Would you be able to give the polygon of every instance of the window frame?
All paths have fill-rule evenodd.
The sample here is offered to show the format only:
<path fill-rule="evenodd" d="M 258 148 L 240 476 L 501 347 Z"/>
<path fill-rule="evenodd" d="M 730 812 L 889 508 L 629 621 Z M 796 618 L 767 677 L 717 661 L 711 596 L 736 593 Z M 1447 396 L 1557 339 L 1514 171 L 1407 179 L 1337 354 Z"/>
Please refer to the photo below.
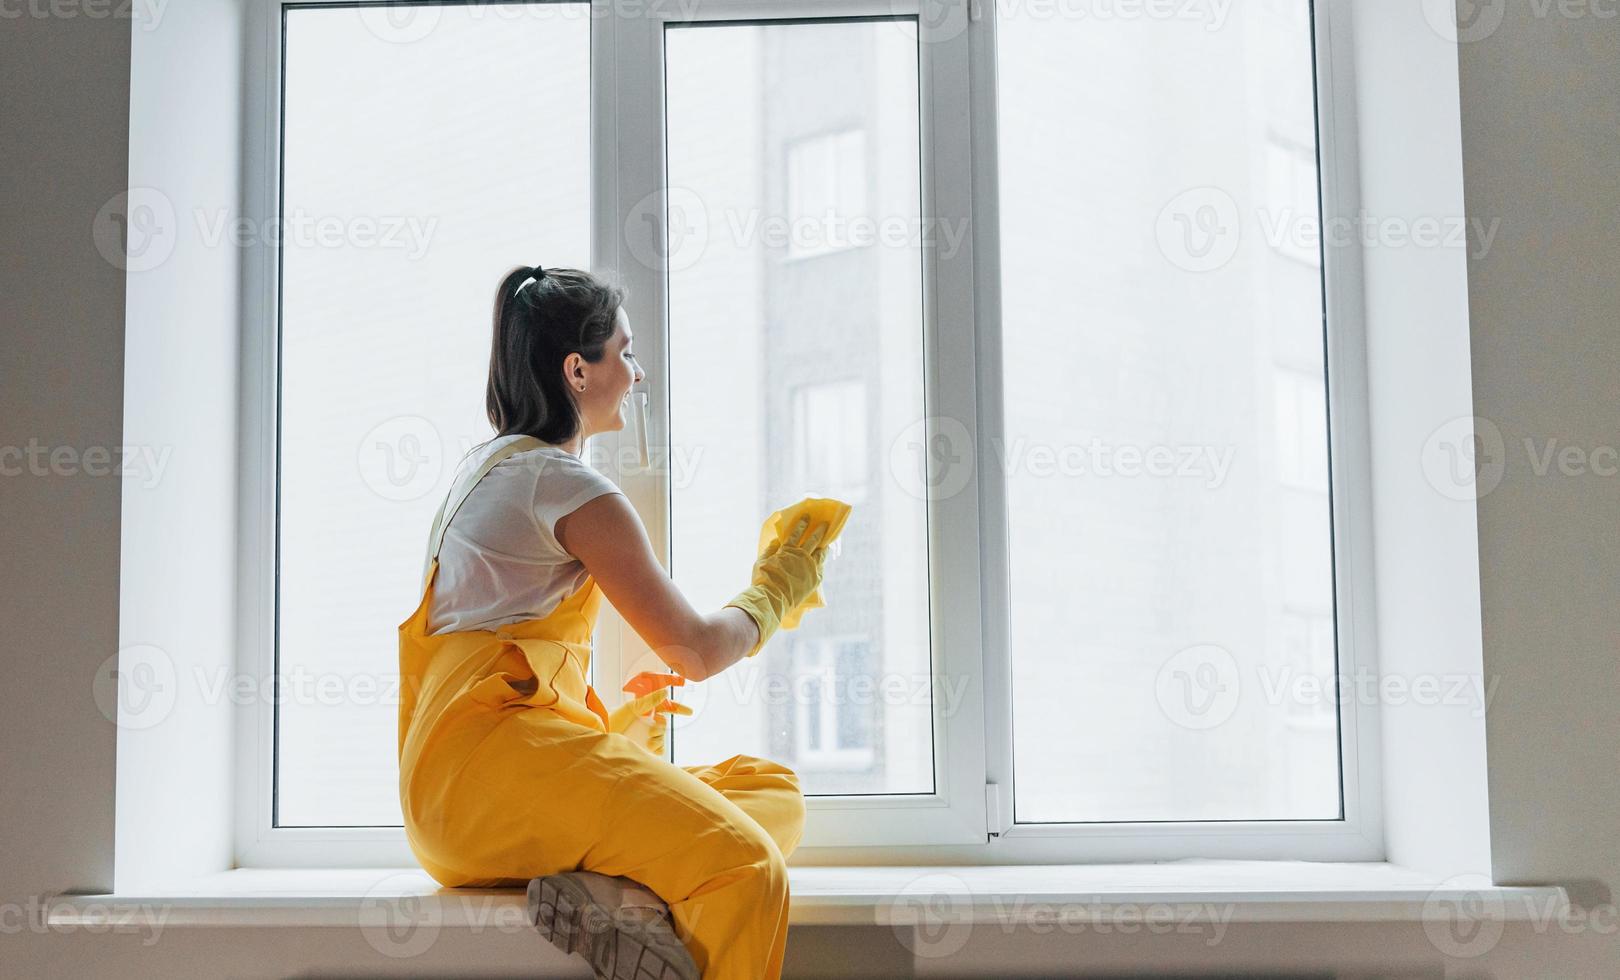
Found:
<path fill-rule="evenodd" d="M 1384 859 L 1377 706 L 1346 703 L 1340 708 L 1343 820 L 1105 824 L 1014 824 L 1005 498 L 992 448 L 1002 434 L 995 17 L 985 0 L 650 0 L 642 17 L 614 17 L 606 0 L 591 0 L 592 263 L 617 270 L 629 288 L 628 306 L 648 380 L 652 447 L 669 444 L 666 275 L 634 257 L 662 253 L 625 236 L 664 234 L 663 31 L 686 22 L 918 17 L 921 216 L 970 217 L 970 233 L 951 255 L 925 245 L 922 272 L 927 431 L 967 440 L 972 471 L 961 492 L 928 500 L 930 623 L 936 678 L 965 680 L 965 697 L 950 716 L 935 699 L 935 794 L 903 797 L 817 797 L 797 863 L 908 864 L 922 860 L 990 864 L 1168 860 L 1185 857 L 1365 861 Z M 1332 248 L 1323 242 L 1323 266 L 1338 674 L 1375 670 L 1369 428 L 1360 246 Z M 275 660 L 279 256 L 260 248 L 244 261 L 237 667 L 252 677 L 270 676 Z M 260 698 L 239 711 L 234 826 L 238 866 L 409 866 L 415 863 L 400 827 L 271 828 L 274 706 Z M 260 0 L 249 21 L 243 210 L 249 219 L 273 221 L 279 212 L 282 17 L 286 7 L 357 6 L 356 0 Z M 1345 0 L 1312 3 L 1322 222 L 1356 215 L 1355 115 Z M 660 560 L 669 561 L 669 473 L 616 467 L 635 448 L 629 432 L 595 439 L 611 461 L 607 471 L 639 510 Z M 596 638 L 595 676 L 617 676 L 647 648 L 605 604 Z"/>

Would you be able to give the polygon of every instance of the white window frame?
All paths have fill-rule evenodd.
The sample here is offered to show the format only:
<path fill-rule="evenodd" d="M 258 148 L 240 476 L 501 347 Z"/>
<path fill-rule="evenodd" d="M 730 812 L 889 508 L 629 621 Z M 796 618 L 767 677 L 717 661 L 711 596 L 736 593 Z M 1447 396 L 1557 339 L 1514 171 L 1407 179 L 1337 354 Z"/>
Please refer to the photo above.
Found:
<path fill-rule="evenodd" d="M 1005 500 L 992 447 L 1002 428 L 996 157 L 995 20 L 985 0 L 651 0 L 640 17 L 614 18 L 605 0 L 592 0 L 593 266 L 616 270 L 629 288 L 628 310 L 649 377 L 652 445 L 668 445 L 667 294 L 664 271 L 641 262 L 664 233 L 664 27 L 683 22 L 918 16 L 922 214 L 972 217 L 971 233 L 954 252 L 925 245 L 923 261 L 925 412 L 931 430 L 969 439 L 973 475 L 960 492 L 928 501 L 932 666 L 937 677 L 972 679 L 954 712 L 934 706 L 935 793 L 887 797 L 815 797 L 798 863 L 956 863 L 996 864 L 1166 860 L 1187 857 L 1363 861 L 1384 859 L 1376 709 L 1347 702 L 1342 706 L 1343 820 L 1032 825 L 1014 823 Z M 1377 669 L 1372 616 L 1371 493 L 1360 251 L 1352 246 L 1324 254 L 1339 673 Z M 244 271 L 239 627 L 239 667 L 253 676 L 267 676 L 274 661 L 277 338 L 277 256 L 267 248 Z M 415 864 L 400 827 L 270 828 L 272 706 L 261 699 L 237 718 L 236 861 L 239 866 L 394 866 Z M 1356 214 L 1353 95 L 1344 0 L 1317 0 L 1313 7 L 1323 221 Z M 273 219 L 279 199 L 281 25 L 284 7 L 315 5 L 306 0 L 258 0 L 249 42 L 244 210 L 248 218 Z M 655 470 L 610 472 L 638 509 L 660 560 L 669 561 L 669 473 Z M 592 666 L 597 677 L 616 677 L 648 649 L 605 605 Z M 619 434 L 609 434 L 607 458 L 623 461 Z"/>

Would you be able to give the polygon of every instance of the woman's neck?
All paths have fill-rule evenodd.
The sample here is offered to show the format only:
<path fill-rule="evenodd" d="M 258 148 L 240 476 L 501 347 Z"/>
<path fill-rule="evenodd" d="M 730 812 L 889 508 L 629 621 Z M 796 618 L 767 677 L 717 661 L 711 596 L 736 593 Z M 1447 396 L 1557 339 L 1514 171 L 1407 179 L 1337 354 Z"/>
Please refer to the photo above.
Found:
<path fill-rule="evenodd" d="M 577 457 L 582 457 L 585 436 L 581 433 L 576 435 L 570 440 L 560 443 L 554 443 L 548 444 L 565 451 Z"/>

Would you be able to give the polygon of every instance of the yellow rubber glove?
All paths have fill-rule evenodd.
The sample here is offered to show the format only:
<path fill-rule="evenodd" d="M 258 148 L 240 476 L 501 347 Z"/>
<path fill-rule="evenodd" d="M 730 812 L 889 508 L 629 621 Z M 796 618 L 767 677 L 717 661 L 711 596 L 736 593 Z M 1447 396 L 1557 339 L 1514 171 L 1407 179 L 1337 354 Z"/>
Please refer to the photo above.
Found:
<path fill-rule="evenodd" d="M 609 712 L 609 731 L 626 735 L 654 755 L 662 756 L 666 745 L 669 714 L 692 715 L 692 708 L 669 699 L 666 688 L 684 685 L 685 679 L 679 675 L 642 671 L 625 684 L 622 690 L 637 695 Z"/>
<path fill-rule="evenodd" d="M 759 633 L 758 640 L 745 656 L 751 657 L 757 654 L 781 625 L 786 617 L 807 600 L 821 582 L 825 557 L 824 541 L 829 525 L 825 522 L 812 526 L 811 516 L 805 515 L 797 520 L 786 536 L 769 544 L 754 565 L 752 585 L 726 604 L 741 608 L 754 619 Z"/>
<path fill-rule="evenodd" d="M 812 523 L 827 522 L 828 530 L 821 542 L 830 560 L 836 547 L 836 543 L 852 512 L 852 505 L 832 498 L 805 498 L 796 504 L 773 513 L 763 524 L 759 540 L 758 553 L 762 555 L 773 545 L 781 542 L 787 529 L 795 526 L 800 518 L 809 517 Z M 792 608 L 781 620 L 779 628 L 783 630 L 797 629 L 804 612 L 826 606 L 822 590 L 818 585 L 806 599 Z"/>

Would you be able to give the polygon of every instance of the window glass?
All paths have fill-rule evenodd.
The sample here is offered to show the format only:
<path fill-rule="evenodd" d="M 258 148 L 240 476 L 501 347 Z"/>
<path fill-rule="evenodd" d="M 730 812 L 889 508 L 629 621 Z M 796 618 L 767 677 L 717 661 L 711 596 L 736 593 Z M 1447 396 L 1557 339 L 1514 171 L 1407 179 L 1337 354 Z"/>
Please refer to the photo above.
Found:
<path fill-rule="evenodd" d="M 924 416 L 917 40 L 914 21 L 883 21 L 681 26 L 666 29 L 669 232 L 672 571 L 677 583 L 699 608 L 717 608 L 746 586 L 765 516 L 806 496 L 831 496 L 855 504 L 823 586 L 828 606 L 808 612 L 798 631 L 779 633 L 757 657 L 679 694 L 697 713 L 674 722 L 674 758 L 683 766 L 710 763 L 744 751 L 798 768 L 809 794 L 925 794 L 934 790 L 926 510 L 915 424 Z M 862 637 L 859 656 L 848 654 L 848 637 Z"/>
<path fill-rule="evenodd" d="M 1312 237 L 1319 227 L 1310 9 L 1305 0 L 1111 10 L 1111 16 L 1076 17 L 1073 9 L 1006 2 L 998 14 L 999 176 L 1006 440 L 997 452 L 1006 478 L 1010 543 L 1015 816 L 1021 822 L 1337 819 L 1341 813 L 1338 715 L 1297 725 L 1300 677 L 1330 677 L 1336 668 L 1322 288 Z"/>
<path fill-rule="evenodd" d="M 589 267 L 589 20 L 586 4 L 540 4 L 290 8 L 285 16 L 277 618 L 280 697 L 275 730 L 277 826 L 398 825 L 397 718 L 397 626 L 417 606 L 427 530 L 463 453 L 490 435 L 484 408 L 494 293 L 504 272 L 519 264 Z"/>

